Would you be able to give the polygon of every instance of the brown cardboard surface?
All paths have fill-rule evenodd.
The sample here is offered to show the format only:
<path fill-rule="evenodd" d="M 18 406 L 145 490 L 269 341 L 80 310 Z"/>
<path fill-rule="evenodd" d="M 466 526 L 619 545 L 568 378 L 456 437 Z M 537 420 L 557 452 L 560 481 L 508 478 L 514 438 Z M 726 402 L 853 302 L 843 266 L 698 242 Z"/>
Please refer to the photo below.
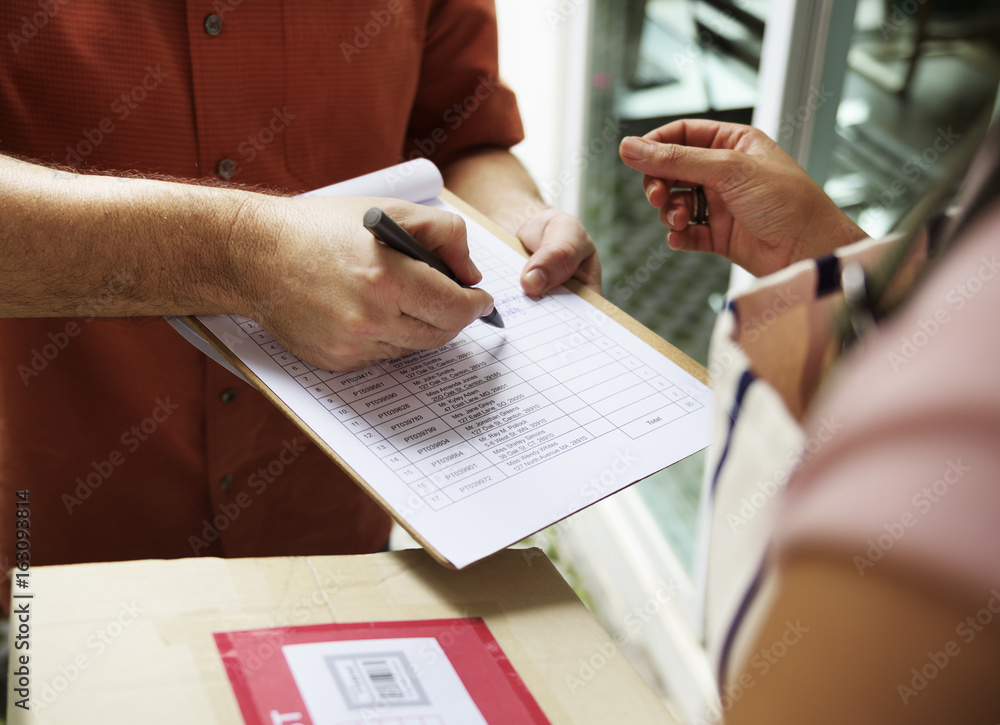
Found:
<path fill-rule="evenodd" d="M 10 724 L 159 725 L 185 723 L 237 725 L 243 721 L 211 633 L 215 632 L 323 623 L 482 617 L 551 723 L 674 723 L 673 719 L 543 554 L 537 549 L 505 550 L 460 572 L 442 568 L 420 549 L 371 555 L 227 560 L 210 558 L 43 567 L 31 569 L 31 711 L 8 706 Z"/>

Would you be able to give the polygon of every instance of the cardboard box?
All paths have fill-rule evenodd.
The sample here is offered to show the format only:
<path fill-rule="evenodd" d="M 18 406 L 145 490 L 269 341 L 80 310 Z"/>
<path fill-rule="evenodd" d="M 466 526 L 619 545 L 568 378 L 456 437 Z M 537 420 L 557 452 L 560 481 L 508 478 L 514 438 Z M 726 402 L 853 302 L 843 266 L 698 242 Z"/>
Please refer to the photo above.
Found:
<path fill-rule="evenodd" d="M 50 723 L 148 725 L 189 723 L 239 725 L 243 720 L 213 637 L 214 632 L 327 623 L 481 617 L 551 723 L 673 723 L 673 719 L 544 555 L 538 549 L 506 550 L 463 571 L 445 570 L 420 549 L 363 556 L 148 561 L 31 568 L 30 577 L 30 599 L 15 599 L 13 609 L 27 601 L 30 612 L 27 650 L 11 649 L 11 683 L 17 688 L 18 654 L 29 652 L 30 711 L 15 707 L 18 695 L 12 693 L 7 710 L 10 725 Z M 16 613 L 11 624 L 12 643 L 19 627 Z"/>

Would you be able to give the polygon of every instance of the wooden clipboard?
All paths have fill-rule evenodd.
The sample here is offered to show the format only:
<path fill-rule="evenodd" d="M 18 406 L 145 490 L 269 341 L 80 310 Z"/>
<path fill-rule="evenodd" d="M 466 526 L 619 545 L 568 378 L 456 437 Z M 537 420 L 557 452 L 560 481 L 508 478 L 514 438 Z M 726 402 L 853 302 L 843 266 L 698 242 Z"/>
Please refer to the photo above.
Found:
<path fill-rule="evenodd" d="M 185 320 L 205 338 L 216 350 L 315 444 L 354 480 L 378 505 L 416 540 L 437 562 L 451 569 L 457 568 L 427 541 L 400 515 L 324 440 L 311 428 L 236 355 L 208 328 L 196 316 L 185 316 Z M 564 286 L 602 312 L 703 384 L 708 385 L 708 370 L 595 292 L 576 280 L 570 280 Z M 519 240 L 483 214 L 446 189 L 439 198 L 459 209 L 525 258 L 529 256 Z"/>

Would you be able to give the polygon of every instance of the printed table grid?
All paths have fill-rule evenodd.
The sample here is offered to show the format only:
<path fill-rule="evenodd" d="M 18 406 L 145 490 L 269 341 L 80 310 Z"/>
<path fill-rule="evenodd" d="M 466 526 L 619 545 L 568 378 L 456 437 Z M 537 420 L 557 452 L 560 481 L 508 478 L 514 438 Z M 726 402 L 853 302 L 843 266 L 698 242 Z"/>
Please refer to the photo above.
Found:
<path fill-rule="evenodd" d="M 476 322 L 442 349 L 416 352 L 356 372 L 342 373 L 318 369 L 296 358 L 254 321 L 232 315 L 232 319 L 277 363 L 435 511 L 565 453 L 616 428 L 635 440 L 703 406 L 599 332 L 598 326 L 579 317 L 553 296 L 527 307 L 518 289 L 512 292 L 494 297 L 508 327 L 518 329 L 517 340 L 509 341 L 496 329 Z M 486 275 L 493 276 L 498 270 L 494 261 L 477 262 Z M 554 338 L 552 328 L 568 323 L 574 331 Z"/>

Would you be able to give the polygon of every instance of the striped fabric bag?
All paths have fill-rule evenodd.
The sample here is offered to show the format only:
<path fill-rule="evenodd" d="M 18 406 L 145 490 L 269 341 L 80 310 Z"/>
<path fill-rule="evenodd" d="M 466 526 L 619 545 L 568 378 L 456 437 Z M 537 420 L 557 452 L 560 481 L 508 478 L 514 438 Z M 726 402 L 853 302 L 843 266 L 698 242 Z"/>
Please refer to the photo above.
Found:
<path fill-rule="evenodd" d="M 713 446 L 709 449 L 702 507 L 705 537 L 701 544 L 705 599 L 703 641 L 721 684 L 730 676 L 729 661 L 739 662 L 734 632 L 756 632 L 755 618 L 766 612 L 769 593 L 759 591 L 761 567 L 780 504 L 781 494 L 793 472 L 838 431 L 836 420 L 818 421 L 812 436 L 806 437 L 802 423 L 832 361 L 838 357 L 836 313 L 845 303 L 843 270 L 874 270 L 890 250 L 898 248 L 899 234 L 879 240 L 866 239 L 819 260 L 806 260 L 757 281 L 749 290 L 733 298 L 716 322 L 711 341 L 709 371 L 717 402 Z M 924 258 L 910 255 L 909 271 L 902 271 L 897 281 L 909 284 Z"/>

